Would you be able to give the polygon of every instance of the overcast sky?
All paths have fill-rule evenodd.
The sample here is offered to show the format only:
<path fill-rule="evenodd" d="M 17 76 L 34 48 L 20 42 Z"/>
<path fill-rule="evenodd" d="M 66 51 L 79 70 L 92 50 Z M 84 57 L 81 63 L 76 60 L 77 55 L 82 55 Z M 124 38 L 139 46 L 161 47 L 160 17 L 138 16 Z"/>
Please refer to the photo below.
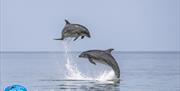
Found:
<path fill-rule="evenodd" d="M 113 48 L 117 51 L 180 51 L 180 4 L 179 0 L 1 0 L 1 21 L 0 50 L 3 51 L 64 51 L 64 49 L 61 42 L 53 40 L 55 38 L 59 38 L 63 27 L 65 23 L 63 19 L 68 19 L 70 22 L 82 24 L 88 28 L 91 34 L 92 38 L 84 38 L 83 40 L 79 39 L 75 41 L 70 42 L 70 44 L 72 51 L 82 51 L 92 49 L 102 49 Z"/>

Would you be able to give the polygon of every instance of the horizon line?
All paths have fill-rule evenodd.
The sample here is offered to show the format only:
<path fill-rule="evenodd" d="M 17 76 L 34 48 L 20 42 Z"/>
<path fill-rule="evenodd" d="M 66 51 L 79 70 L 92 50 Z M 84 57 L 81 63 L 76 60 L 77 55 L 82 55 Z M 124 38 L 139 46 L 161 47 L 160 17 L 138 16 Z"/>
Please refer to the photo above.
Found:
<path fill-rule="evenodd" d="M 119 53 L 180 53 L 180 51 L 114 51 L 112 52 Z M 63 53 L 66 51 L 0 51 L 0 53 Z M 69 51 L 69 53 L 78 52 L 83 52 L 81 51 Z"/>

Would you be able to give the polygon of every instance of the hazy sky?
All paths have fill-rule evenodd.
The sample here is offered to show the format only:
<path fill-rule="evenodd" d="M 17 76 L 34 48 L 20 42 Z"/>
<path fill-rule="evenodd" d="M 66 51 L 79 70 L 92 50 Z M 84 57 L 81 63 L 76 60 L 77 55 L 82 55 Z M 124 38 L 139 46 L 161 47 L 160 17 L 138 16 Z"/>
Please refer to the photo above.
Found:
<path fill-rule="evenodd" d="M 3 51 L 63 51 L 64 49 L 61 42 L 52 39 L 61 37 L 60 33 L 65 24 L 64 19 L 68 19 L 71 23 L 78 23 L 83 25 L 87 27 L 90 31 L 92 37 L 90 38 L 79 39 L 70 43 L 71 49 L 74 51 L 82 51 L 90 49 L 102 49 L 113 48 L 118 51 L 180 51 L 180 4 L 179 0 L 1 0 L 1 21 L 0 50 Z"/>

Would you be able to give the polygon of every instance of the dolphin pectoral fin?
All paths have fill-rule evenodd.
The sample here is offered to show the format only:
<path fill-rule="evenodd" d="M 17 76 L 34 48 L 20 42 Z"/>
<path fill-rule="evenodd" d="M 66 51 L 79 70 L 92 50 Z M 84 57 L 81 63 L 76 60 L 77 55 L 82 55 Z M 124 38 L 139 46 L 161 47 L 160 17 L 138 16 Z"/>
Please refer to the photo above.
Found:
<path fill-rule="evenodd" d="M 75 39 L 73 41 L 77 40 L 79 36 L 75 37 Z"/>
<path fill-rule="evenodd" d="M 91 59 L 93 58 L 88 58 L 90 62 L 91 63 L 95 65 L 97 64 Z"/>
<path fill-rule="evenodd" d="M 85 37 L 83 36 L 80 38 L 83 39 Z"/>

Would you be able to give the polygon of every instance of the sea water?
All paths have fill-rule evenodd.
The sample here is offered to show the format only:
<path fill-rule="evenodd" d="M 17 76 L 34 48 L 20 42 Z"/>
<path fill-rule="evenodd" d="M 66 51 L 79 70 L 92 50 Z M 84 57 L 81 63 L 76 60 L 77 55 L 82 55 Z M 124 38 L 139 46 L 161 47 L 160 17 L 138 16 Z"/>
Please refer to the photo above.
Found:
<path fill-rule="evenodd" d="M 10 85 L 17 84 L 25 86 L 29 91 L 180 91 L 180 52 L 115 52 L 111 53 L 115 58 L 120 66 L 121 74 L 121 78 L 120 83 L 116 84 L 115 85 L 112 81 L 108 81 L 108 79 L 113 79 L 114 74 L 110 67 L 100 64 L 94 65 L 90 63 L 87 59 L 82 59 L 78 58 L 79 52 L 72 52 L 66 43 L 64 43 L 65 48 L 65 52 L 1 52 L 0 56 L 1 58 L 0 62 L 1 64 L 1 81 L 0 83 L 1 87 L 1 91 L 6 87 Z"/>

